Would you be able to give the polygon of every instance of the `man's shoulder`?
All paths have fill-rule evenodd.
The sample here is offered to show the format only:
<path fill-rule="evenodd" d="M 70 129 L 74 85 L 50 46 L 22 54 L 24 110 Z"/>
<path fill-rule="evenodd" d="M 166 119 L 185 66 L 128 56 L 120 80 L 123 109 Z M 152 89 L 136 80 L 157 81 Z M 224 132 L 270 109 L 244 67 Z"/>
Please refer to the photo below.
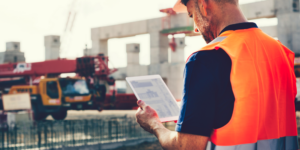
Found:
<path fill-rule="evenodd" d="M 196 62 L 196 61 L 198 62 L 202 60 L 205 61 L 214 61 L 216 62 L 224 60 L 222 59 L 227 59 L 229 57 L 225 51 L 221 49 L 217 49 L 219 50 L 207 50 L 194 52 L 193 55 L 192 53 L 188 59 L 187 63 L 192 62 Z"/>

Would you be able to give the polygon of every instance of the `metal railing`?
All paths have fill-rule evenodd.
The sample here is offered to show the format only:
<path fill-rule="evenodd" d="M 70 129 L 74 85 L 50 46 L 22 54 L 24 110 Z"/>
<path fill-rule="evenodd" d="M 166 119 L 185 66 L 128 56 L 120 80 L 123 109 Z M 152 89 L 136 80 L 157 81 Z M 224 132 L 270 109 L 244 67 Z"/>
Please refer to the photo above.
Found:
<path fill-rule="evenodd" d="M 5 123 L 0 124 L 0 150 L 25 149 L 52 149 L 64 147 L 73 147 L 85 145 L 93 145 L 101 143 L 110 143 L 143 138 L 155 137 L 149 133 L 145 131 L 136 123 L 136 119 L 133 117 L 128 117 L 124 117 L 110 118 L 101 119 L 85 120 L 75 120 L 53 121 L 51 120 L 20 124 L 13 124 L 9 125 Z M 165 123 L 164 125 L 171 130 L 174 129 L 175 125 L 174 123 Z M 298 129 L 300 129 L 300 117 L 297 116 Z M 298 136 L 300 137 L 300 133 Z"/>
<path fill-rule="evenodd" d="M 124 117 L 120 118 L 101 119 L 93 120 L 76 120 L 54 121 L 42 121 L 24 124 L 14 124 L 10 125 L 6 124 L 1 124 L 0 129 L 0 150 L 13 149 L 50 149 L 64 147 L 69 147 L 85 145 L 90 145 L 102 143 L 106 143 L 123 141 L 133 139 L 152 137 L 154 136 L 143 130 L 136 122 L 135 118 L 131 117 Z"/>

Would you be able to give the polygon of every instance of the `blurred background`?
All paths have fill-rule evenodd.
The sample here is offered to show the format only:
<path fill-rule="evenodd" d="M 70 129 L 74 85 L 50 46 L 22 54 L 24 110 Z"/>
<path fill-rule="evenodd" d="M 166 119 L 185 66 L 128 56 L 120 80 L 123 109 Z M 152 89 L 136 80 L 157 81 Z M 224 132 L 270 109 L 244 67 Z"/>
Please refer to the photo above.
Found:
<path fill-rule="evenodd" d="M 61 52 L 61 58 L 74 58 L 83 56 L 83 50 L 86 46 L 92 48 L 91 33 L 91 28 L 125 23 L 167 16 L 159 11 L 161 9 L 173 7 L 175 0 L 155 0 L 149 1 L 129 0 L 125 1 L 119 0 L 66 0 L 62 1 L 58 0 L 42 0 L 25 0 L 27 1 L 18 0 L 2 1 L 0 7 L 1 22 L 0 51 L 5 51 L 5 43 L 11 41 L 17 41 L 21 42 L 21 51 L 25 53 L 26 62 L 37 62 L 45 60 L 44 41 L 43 37 L 46 35 L 58 35 L 62 37 L 61 41 L 63 45 Z M 126 44 L 131 42 L 140 43 L 141 47 L 140 55 L 143 59 L 139 62 L 146 65 L 150 64 L 150 46 L 148 33 L 136 36 L 123 38 L 115 38 L 109 39 L 108 47 L 110 59 L 115 67 L 126 67 Z M 186 40 L 185 57 L 205 44 L 201 37 L 190 37 Z M 252 20 L 260 26 L 264 26 L 277 25 L 277 18 L 265 19 Z M 240 0 L 240 4 L 250 3 L 258 0 Z M 67 21 L 69 26 L 66 27 Z M 69 17 L 70 12 L 71 16 Z"/>

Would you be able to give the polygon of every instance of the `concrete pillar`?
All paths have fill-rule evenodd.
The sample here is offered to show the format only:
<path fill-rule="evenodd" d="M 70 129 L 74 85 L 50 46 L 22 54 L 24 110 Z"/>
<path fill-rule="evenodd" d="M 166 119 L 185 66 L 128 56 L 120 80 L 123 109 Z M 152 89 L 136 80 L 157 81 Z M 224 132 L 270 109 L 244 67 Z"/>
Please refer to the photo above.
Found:
<path fill-rule="evenodd" d="M 93 53 L 92 49 L 87 47 L 87 44 L 86 47 L 83 51 L 83 56 L 94 56 L 92 55 Z"/>
<path fill-rule="evenodd" d="M 99 53 L 102 53 L 106 56 L 108 56 L 108 39 L 104 39 L 106 40 L 100 40 L 100 49 Z"/>
<path fill-rule="evenodd" d="M 92 51 L 89 51 L 92 53 L 88 54 L 86 55 L 96 55 L 99 51 L 100 53 L 100 40 L 96 39 L 92 39 Z"/>
<path fill-rule="evenodd" d="M 6 45 L 6 51 L 2 52 L 0 52 L 0 64 L 3 63 L 12 63 L 21 62 L 25 62 L 25 59 L 24 52 L 21 52 L 20 49 L 20 42 L 7 42 Z"/>
<path fill-rule="evenodd" d="M 108 39 L 101 40 L 97 39 L 93 40 L 92 41 L 92 50 L 90 56 L 100 54 L 98 53 L 102 53 L 106 56 L 108 56 Z"/>
<path fill-rule="evenodd" d="M 140 48 L 140 44 L 135 43 L 131 43 L 126 45 L 127 56 L 127 60 L 126 75 L 128 77 L 139 76 L 148 75 L 148 66 L 142 65 L 139 64 L 139 58 Z M 127 83 L 126 89 L 126 93 L 133 93 L 133 92 L 129 85 Z"/>
<path fill-rule="evenodd" d="M 173 51 L 171 51 L 171 61 L 169 62 L 174 63 L 183 63 L 185 62 L 184 58 L 185 60 L 184 53 L 184 49 L 186 45 L 185 44 L 185 38 L 175 38 L 176 48 L 175 52 Z M 172 40 L 171 38 L 170 40 Z"/>
<path fill-rule="evenodd" d="M 160 64 L 161 73 L 160 74 L 164 80 L 165 80 L 168 87 L 175 98 L 175 99 L 179 100 L 182 99 L 183 81 L 183 73 L 185 65 L 184 54 L 185 42 L 185 38 L 175 38 L 176 45 L 176 51 L 174 52 L 172 51 L 170 55 L 171 55 L 171 63 L 166 63 Z"/>
<path fill-rule="evenodd" d="M 278 32 L 278 38 L 282 44 L 283 44 L 293 51 L 297 54 L 300 54 L 300 21 L 299 4 L 299 0 L 275 0 L 276 16 L 277 14 L 278 22 L 277 28 Z"/>
<path fill-rule="evenodd" d="M 168 40 L 168 36 L 163 35 L 158 31 L 156 32 L 151 32 L 150 35 L 150 63 L 153 64 L 158 64 L 166 62 L 168 62 L 168 49 L 169 45 Z"/>
<path fill-rule="evenodd" d="M 45 54 L 45 60 L 49 60 L 58 59 L 60 56 L 60 44 L 61 46 L 60 40 L 60 36 L 52 35 L 48 35 L 50 36 L 45 36 L 44 38 Z"/>
<path fill-rule="evenodd" d="M 167 84 L 171 92 L 175 98 L 175 99 L 179 100 L 182 99 L 183 83 L 183 73 L 185 65 L 184 61 L 183 63 L 176 63 L 170 64 L 169 69 L 170 72 L 169 72 L 167 80 Z"/>
<path fill-rule="evenodd" d="M 20 51 L 20 42 L 7 42 L 6 45 L 6 51 Z"/>
<path fill-rule="evenodd" d="M 139 65 L 139 58 L 140 48 L 140 44 L 134 43 L 130 44 L 128 44 L 126 45 L 127 59 L 127 66 L 132 65 Z"/>
<path fill-rule="evenodd" d="M 140 45 L 141 44 L 136 43 L 126 44 L 127 60 L 127 76 L 138 76 L 139 74 L 139 66 L 140 68 L 139 61 Z M 127 82 L 126 94 L 127 93 L 133 93 L 132 89 L 130 87 Z"/>
<path fill-rule="evenodd" d="M 176 49 L 175 52 L 171 51 L 171 60 L 169 66 L 169 72 L 167 80 L 167 84 L 172 94 L 174 95 L 175 99 L 179 100 L 182 99 L 183 81 L 183 73 L 185 65 L 184 49 L 186 45 L 185 44 L 185 38 L 175 38 L 176 45 Z"/>
<path fill-rule="evenodd" d="M 83 55 L 86 56 L 93 56 L 91 55 L 92 53 L 92 49 L 85 48 L 83 51 Z"/>
<path fill-rule="evenodd" d="M 168 46 L 169 48 L 168 37 L 164 35 L 163 35 L 158 31 L 153 31 L 149 33 L 150 35 L 150 59 L 149 74 L 160 74 L 160 64 L 169 62 L 168 61 Z"/>

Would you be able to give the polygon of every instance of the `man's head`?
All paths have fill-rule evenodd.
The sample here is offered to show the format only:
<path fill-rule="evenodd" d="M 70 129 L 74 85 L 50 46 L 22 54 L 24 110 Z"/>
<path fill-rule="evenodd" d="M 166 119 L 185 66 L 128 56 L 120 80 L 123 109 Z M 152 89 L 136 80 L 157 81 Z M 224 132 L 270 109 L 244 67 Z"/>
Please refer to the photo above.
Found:
<path fill-rule="evenodd" d="M 189 16 L 194 19 L 195 24 L 197 28 L 202 34 L 206 42 L 208 43 L 218 36 L 219 29 L 222 24 L 224 24 L 224 19 L 227 13 L 229 13 L 228 10 L 229 7 L 237 7 L 238 5 L 238 0 L 181 0 L 181 3 L 185 5 L 187 7 L 187 11 Z"/>

